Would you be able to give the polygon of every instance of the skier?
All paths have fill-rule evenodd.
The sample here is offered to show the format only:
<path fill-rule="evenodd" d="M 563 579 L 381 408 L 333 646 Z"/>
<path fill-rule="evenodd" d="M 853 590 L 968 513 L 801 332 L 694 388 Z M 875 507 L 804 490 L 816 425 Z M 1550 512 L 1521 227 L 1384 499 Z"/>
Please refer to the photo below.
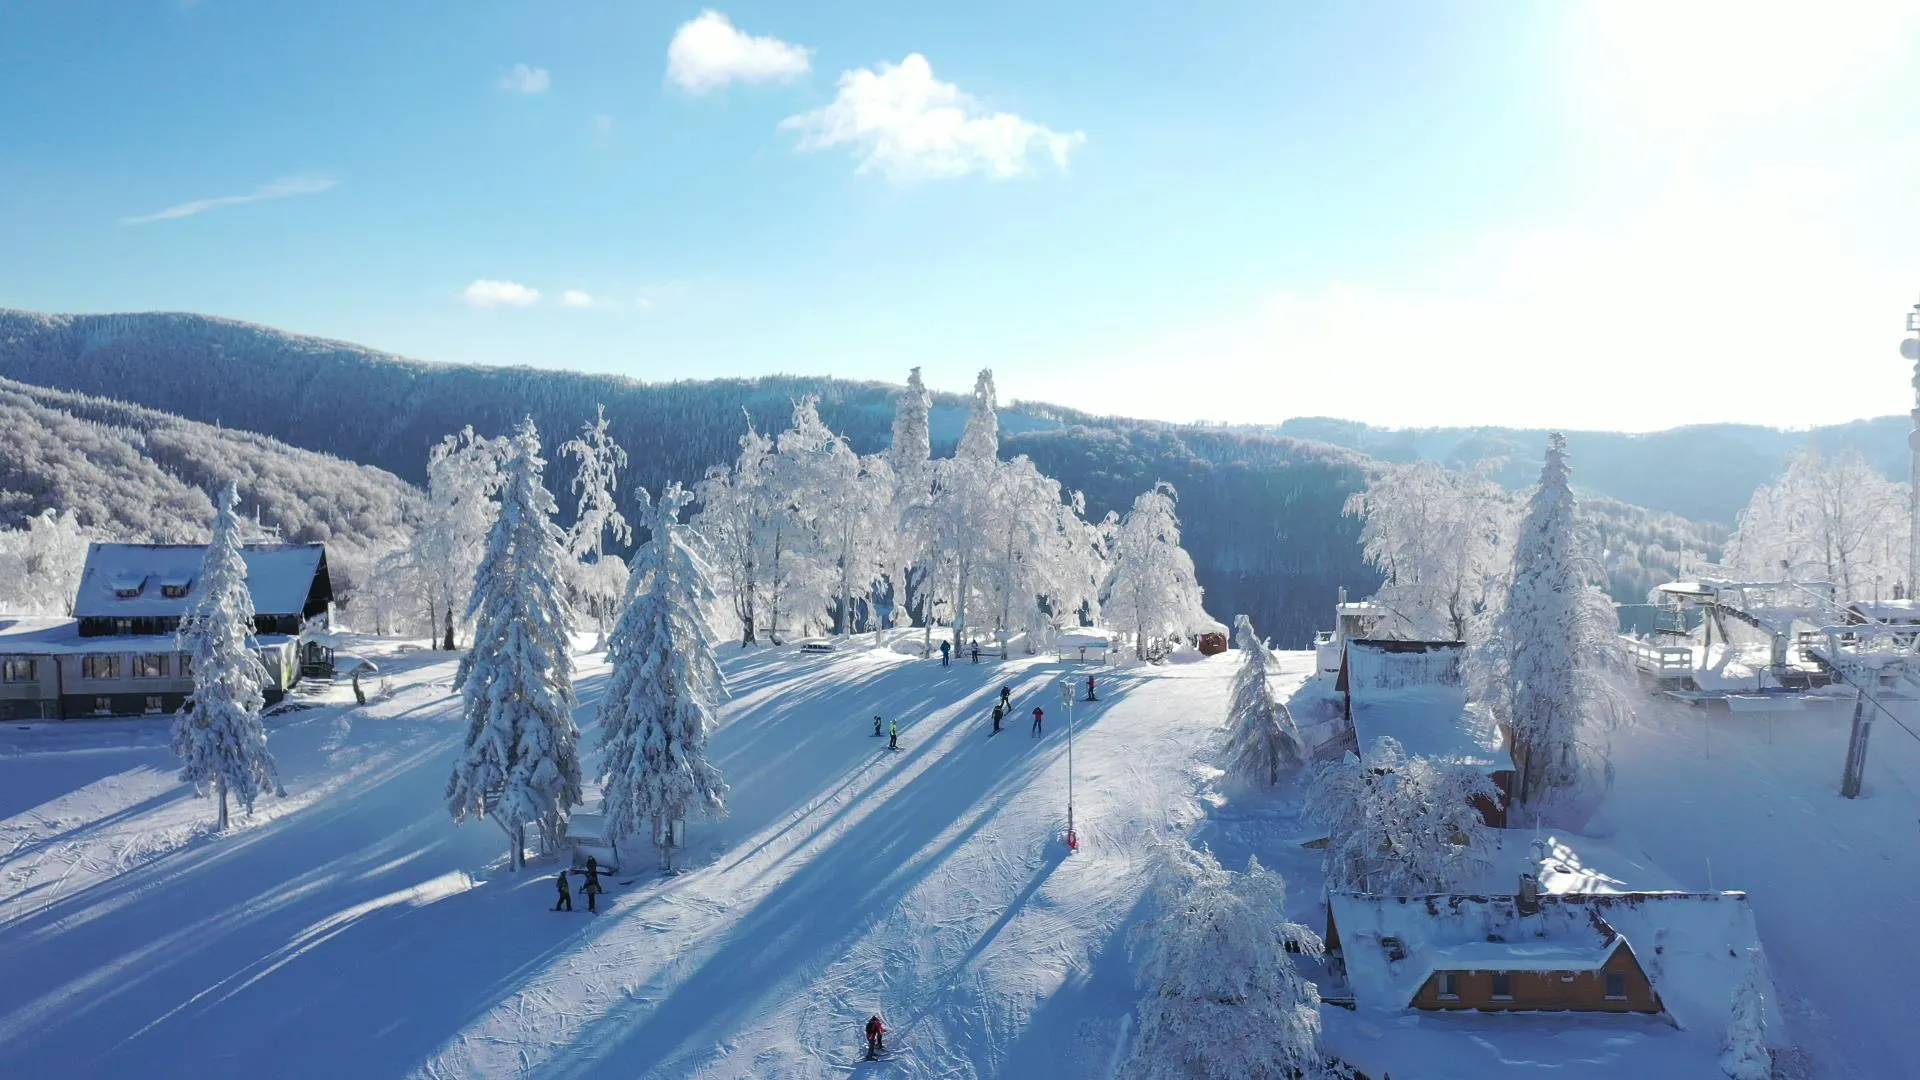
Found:
<path fill-rule="evenodd" d="M 573 911 L 572 899 L 567 870 L 563 868 L 556 876 L 558 891 L 558 899 L 553 910 L 557 912 L 564 910 L 569 912 Z"/>
<path fill-rule="evenodd" d="M 883 733 L 883 724 L 881 715 L 875 715 L 873 719 L 874 728 L 873 737 L 881 737 Z"/>
<path fill-rule="evenodd" d="M 890 723 L 889 728 L 889 750 L 899 750 L 898 741 L 899 728 L 897 720 Z"/>
<path fill-rule="evenodd" d="M 997 735 L 1001 730 L 1002 720 L 1005 714 L 1005 710 L 1001 704 L 997 703 L 993 706 L 992 715 L 993 722 L 992 733 Z"/>
<path fill-rule="evenodd" d="M 950 667 L 951 642 L 943 640 L 940 646 L 943 667 Z"/>
<path fill-rule="evenodd" d="M 978 640 L 976 639 L 971 642 L 970 650 L 972 663 L 977 665 L 979 661 L 980 652 Z"/>
<path fill-rule="evenodd" d="M 1032 737 L 1038 737 L 1042 735 L 1043 729 L 1043 711 L 1041 707 L 1037 706 L 1033 710 L 1033 722 L 1031 732 Z"/>
<path fill-rule="evenodd" d="M 1003 684 L 1000 693 L 1000 702 L 1004 709 L 1010 712 L 1010 685 Z"/>
<path fill-rule="evenodd" d="M 586 880 L 583 886 L 583 893 L 587 896 L 589 912 L 597 914 L 596 898 L 604 890 L 599 879 L 599 870 L 596 857 L 588 856 L 586 871 Z"/>
<path fill-rule="evenodd" d="M 867 1041 L 867 1060 L 877 1059 L 881 1053 L 885 1053 L 884 1034 L 888 1030 L 878 1015 L 872 1015 L 866 1023 L 865 1028 L 865 1033 Z"/>
<path fill-rule="evenodd" d="M 1090 674 L 1087 678 L 1087 696 L 1085 700 L 1091 702 L 1098 700 L 1095 693 L 1095 677 Z"/>

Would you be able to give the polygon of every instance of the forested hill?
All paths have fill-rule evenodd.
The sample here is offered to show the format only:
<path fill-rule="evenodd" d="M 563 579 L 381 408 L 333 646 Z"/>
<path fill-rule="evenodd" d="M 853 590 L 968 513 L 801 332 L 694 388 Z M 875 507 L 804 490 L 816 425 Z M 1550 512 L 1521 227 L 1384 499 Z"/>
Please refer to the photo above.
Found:
<path fill-rule="evenodd" d="M 1888 416 L 1798 431 L 1739 424 L 1705 424 L 1643 434 L 1597 431 L 1567 432 L 1576 488 L 1651 509 L 1729 526 L 1759 486 L 1780 474 L 1790 453 L 1811 442 L 1824 450 L 1857 449 L 1890 479 L 1906 480 L 1909 466 L 1907 435 L 1911 425 L 1906 416 Z M 1392 462 L 1429 460 L 1451 468 L 1471 468 L 1482 462 L 1496 463 L 1492 478 L 1511 490 L 1521 490 L 1536 482 L 1545 431 L 1499 427 L 1388 429 L 1345 420 L 1315 417 L 1290 419 L 1276 428 L 1253 428 L 1346 447 L 1378 460 Z"/>
<path fill-rule="evenodd" d="M 337 587 L 347 588 L 365 557 L 406 537 L 420 499 L 419 491 L 385 471 L 287 445 L 258 434 L 194 422 L 139 406 L 0 379 L 0 527 L 13 528 L 42 509 L 72 510 L 80 522 L 118 538 L 203 542 L 214 513 L 208 492 L 228 480 L 238 481 L 245 509 L 292 541 L 325 541 L 332 548 Z"/>
<path fill-rule="evenodd" d="M 552 446 L 605 404 L 613 435 L 631 454 L 633 480 L 656 490 L 667 480 L 694 481 L 713 465 L 733 460 L 748 417 L 764 431 L 784 429 L 797 396 L 818 394 L 822 418 L 863 454 L 883 448 L 890 438 L 895 386 L 800 376 L 646 384 L 619 377 L 544 370 L 431 364 L 231 320 L 180 314 L 73 316 L 0 311 L 0 375 L 51 387 L 112 396 L 227 428 L 242 428 L 424 482 L 428 447 L 465 424 L 494 435 L 530 412 Z M 1331 619 L 1330 607 L 1341 584 L 1364 596 L 1378 584 L 1378 574 L 1360 562 L 1356 522 L 1340 515 L 1346 496 L 1364 482 L 1365 458 L 1349 452 L 1269 435 L 1244 435 L 1107 418 L 1017 401 L 1000 409 L 1004 455 L 1029 454 L 1044 471 L 1087 495 L 1089 518 L 1124 509 L 1158 479 L 1176 484 L 1189 545 L 1211 611 L 1225 622 L 1244 611 L 1277 643 L 1299 647 Z M 936 453 L 949 453 L 965 419 L 965 398 L 937 392 L 932 420 Z M 564 493 L 564 471 L 551 485 Z"/>

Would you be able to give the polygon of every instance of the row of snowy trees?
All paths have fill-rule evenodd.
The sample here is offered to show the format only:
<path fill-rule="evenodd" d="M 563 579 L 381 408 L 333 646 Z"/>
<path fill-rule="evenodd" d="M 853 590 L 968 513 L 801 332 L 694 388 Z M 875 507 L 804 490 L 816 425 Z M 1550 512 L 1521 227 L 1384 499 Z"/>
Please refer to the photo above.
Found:
<path fill-rule="evenodd" d="M 1815 446 L 1793 455 L 1780 477 L 1758 489 L 1738 518 L 1723 563 L 1744 580 L 1790 580 L 1830 582 L 1842 602 L 1890 596 L 1897 583 L 1912 592 L 1908 580 L 1908 488 L 1879 474 L 1856 449 L 1825 455 Z"/>
<path fill-rule="evenodd" d="M 1162 484 L 1142 495 L 1126 516 L 1088 524 L 1079 493 L 1068 494 L 1024 456 L 1000 459 L 996 393 L 991 371 L 979 373 L 966 425 L 952 458 L 931 457 L 930 398 L 916 368 L 896 402 L 892 444 L 884 453 L 862 456 L 821 421 L 814 398 L 797 401 L 789 427 L 772 438 L 748 426 L 733 466 L 714 468 L 696 490 L 701 506 L 694 528 L 713 564 L 743 644 L 792 635 L 916 624 L 925 627 L 929 646 L 935 625 L 946 625 L 956 648 L 975 636 L 1027 633 L 1033 649 L 1059 624 L 1103 614 L 1108 625 L 1132 636 L 1142 655 L 1150 638 L 1192 633 L 1213 625 L 1204 612 L 1191 558 L 1181 549 L 1174 491 Z"/>

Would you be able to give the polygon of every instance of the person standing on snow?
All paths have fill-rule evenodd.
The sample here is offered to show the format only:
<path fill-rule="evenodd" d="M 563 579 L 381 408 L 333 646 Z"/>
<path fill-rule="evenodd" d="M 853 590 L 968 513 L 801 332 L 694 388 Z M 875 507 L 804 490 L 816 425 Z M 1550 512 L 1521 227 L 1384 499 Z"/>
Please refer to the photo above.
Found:
<path fill-rule="evenodd" d="M 1087 695 L 1086 700 L 1090 702 L 1098 700 L 1095 693 L 1095 677 L 1090 674 L 1087 678 Z"/>
<path fill-rule="evenodd" d="M 897 720 L 890 723 L 889 728 L 889 750 L 898 750 L 898 740 L 899 728 Z"/>
<path fill-rule="evenodd" d="M 876 1058 L 885 1051 L 884 1042 L 884 1034 L 888 1030 L 877 1014 L 870 1017 L 865 1026 L 865 1033 L 867 1041 L 867 1056 L 869 1060 Z"/>
<path fill-rule="evenodd" d="M 883 733 L 883 723 L 881 715 L 876 715 L 873 719 L 874 728 L 873 737 L 880 737 Z"/>
<path fill-rule="evenodd" d="M 1005 714 L 1005 710 L 1001 704 L 997 703 L 993 706 L 992 715 L 992 733 L 996 734 L 1001 731 L 1002 720 Z"/>
<path fill-rule="evenodd" d="M 946 640 L 942 640 L 940 647 L 943 668 L 950 666 L 951 646 L 951 642 Z"/>
<path fill-rule="evenodd" d="M 1004 683 L 1000 690 L 1000 701 L 1004 710 L 1010 712 L 1010 685 Z"/>
<path fill-rule="evenodd" d="M 604 890 L 599 879 L 599 868 L 595 857 L 589 855 L 586 868 L 586 880 L 583 886 L 583 893 L 587 896 L 589 912 L 597 914 L 596 898 Z"/>
<path fill-rule="evenodd" d="M 979 660 L 980 652 L 978 640 L 976 639 L 971 642 L 970 650 L 971 654 L 971 662 L 977 666 Z"/>
<path fill-rule="evenodd" d="M 557 912 L 563 910 L 569 912 L 573 911 L 572 899 L 567 870 L 563 868 L 556 876 L 558 891 L 558 899 L 553 910 Z"/>
<path fill-rule="evenodd" d="M 1033 709 L 1033 720 L 1031 734 L 1034 737 L 1040 737 L 1043 732 L 1043 711 L 1041 707 L 1037 706 Z"/>

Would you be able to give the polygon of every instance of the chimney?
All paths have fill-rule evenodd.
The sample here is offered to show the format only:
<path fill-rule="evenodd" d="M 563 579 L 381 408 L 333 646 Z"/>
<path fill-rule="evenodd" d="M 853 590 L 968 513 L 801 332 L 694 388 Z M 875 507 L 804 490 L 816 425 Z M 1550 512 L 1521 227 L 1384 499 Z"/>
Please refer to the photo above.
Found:
<path fill-rule="evenodd" d="M 1539 884 L 1537 879 L 1532 873 L 1522 873 L 1519 879 L 1519 890 L 1516 900 L 1516 907 L 1520 915 L 1524 916 L 1538 913 L 1540 909 L 1539 894 Z"/>
<path fill-rule="evenodd" d="M 1347 591 L 1345 585 L 1338 587 L 1338 604 L 1343 605 L 1347 603 Z"/>

